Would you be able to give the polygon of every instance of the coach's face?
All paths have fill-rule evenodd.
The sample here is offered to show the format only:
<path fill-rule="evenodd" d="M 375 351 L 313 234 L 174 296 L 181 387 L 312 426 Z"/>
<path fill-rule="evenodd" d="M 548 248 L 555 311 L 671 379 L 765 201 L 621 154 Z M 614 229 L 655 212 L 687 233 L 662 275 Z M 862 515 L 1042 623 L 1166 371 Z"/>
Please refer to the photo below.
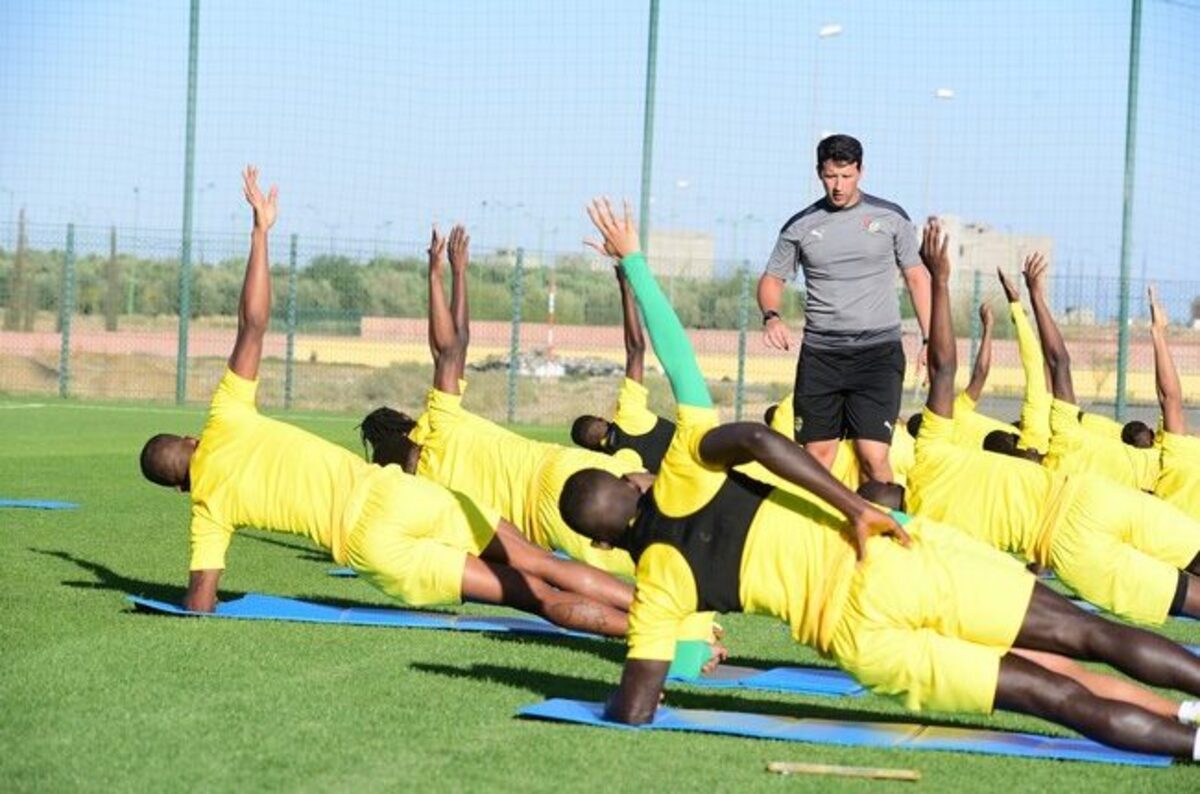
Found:
<path fill-rule="evenodd" d="M 832 160 L 827 160 L 819 166 L 818 173 L 824 187 L 827 201 L 836 208 L 842 208 L 853 205 L 859 198 L 858 183 L 861 177 L 861 170 L 859 165 L 855 163 L 842 163 Z"/>

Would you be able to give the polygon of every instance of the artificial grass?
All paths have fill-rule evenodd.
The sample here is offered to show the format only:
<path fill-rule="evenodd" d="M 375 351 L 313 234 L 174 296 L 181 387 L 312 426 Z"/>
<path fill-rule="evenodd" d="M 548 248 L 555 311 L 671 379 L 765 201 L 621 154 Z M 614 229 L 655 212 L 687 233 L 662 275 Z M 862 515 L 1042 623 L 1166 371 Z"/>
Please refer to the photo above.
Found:
<path fill-rule="evenodd" d="M 602 700 L 616 682 L 624 649 L 616 642 L 154 617 L 131 612 L 123 597 L 126 592 L 179 601 L 186 581 L 187 498 L 142 482 L 135 459 L 141 444 L 153 431 L 197 431 L 203 410 L 50 402 L 42 407 L 0 400 L 0 496 L 76 500 L 82 509 L 71 511 L 0 511 L 0 605 L 0 748 L 0 777 L 7 791 L 146 790 L 370 791 L 422 785 L 438 791 L 480 788 L 534 790 L 772 790 L 803 785 L 838 791 L 880 784 L 829 779 L 785 780 L 762 771 L 770 759 L 921 769 L 924 787 L 936 790 L 1143 790 L 1197 790 L 1200 768 L 1179 767 L 1163 770 L 933 753 L 822 747 L 708 736 L 611 732 L 515 720 L 516 708 L 549 696 Z M 389 601 L 363 582 L 327 577 L 327 556 L 294 536 L 247 531 L 234 540 L 221 590 L 225 597 L 252 590 L 306 598 L 382 604 Z M 678 689 L 667 696 L 671 705 L 851 719 L 916 719 L 884 698 L 832 699 Z M 820 660 L 790 641 L 783 626 L 765 618 L 725 617 L 734 662 L 764 666 Z M 350 449 L 358 449 L 354 417 L 305 414 L 287 418 Z M 1065 734 L 1045 722 L 1008 715 L 985 718 L 934 714 L 923 720 Z M 1174 622 L 1163 630 L 1177 639 L 1200 643 L 1200 628 Z M 564 440 L 565 428 L 541 428 L 537 437 Z"/>

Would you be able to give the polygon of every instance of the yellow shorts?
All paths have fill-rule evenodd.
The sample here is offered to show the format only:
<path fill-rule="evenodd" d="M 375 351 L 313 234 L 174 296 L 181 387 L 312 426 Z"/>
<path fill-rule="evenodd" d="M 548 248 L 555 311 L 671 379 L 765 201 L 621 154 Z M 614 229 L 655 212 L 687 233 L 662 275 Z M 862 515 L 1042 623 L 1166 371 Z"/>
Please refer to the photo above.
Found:
<path fill-rule="evenodd" d="M 559 507 L 559 501 L 565 481 L 575 472 L 588 468 L 600 468 L 618 475 L 638 470 L 625 461 L 582 449 L 562 448 L 550 453 L 538 472 L 531 496 L 533 513 L 530 539 L 536 544 L 549 549 L 562 551 L 573 559 L 630 580 L 634 578 L 635 566 L 628 552 L 621 549 L 601 549 L 593 547 L 590 539 L 575 532 L 563 520 Z"/>
<path fill-rule="evenodd" d="M 1165 620 L 1178 583 L 1179 571 L 1187 566 L 1200 551 L 1200 523 L 1155 496 L 1119 486 L 1095 476 L 1072 475 L 1080 480 L 1076 493 L 1053 530 L 1049 545 L 1049 563 L 1061 580 L 1087 600 L 1123 618 L 1160 625 Z"/>
<path fill-rule="evenodd" d="M 463 574 L 468 554 L 478 556 L 491 541 L 499 520 L 493 511 L 482 509 L 466 496 L 448 490 L 428 480 L 405 474 L 399 467 L 388 465 L 372 484 L 360 516 L 348 536 L 346 547 L 347 562 L 371 584 L 408 605 L 417 606 L 461 603 Z"/>
<path fill-rule="evenodd" d="M 1010 649 L 1025 618 L 1036 579 L 1013 559 L 955 529 L 917 518 L 905 526 L 915 541 L 909 550 L 884 537 L 870 540 L 867 563 L 856 569 L 840 621 L 833 634 L 829 650 L 837 663 L 877 693 L 900 696 L 909 709 L 988 713 L 993 710 L 1001 657 Z"/>

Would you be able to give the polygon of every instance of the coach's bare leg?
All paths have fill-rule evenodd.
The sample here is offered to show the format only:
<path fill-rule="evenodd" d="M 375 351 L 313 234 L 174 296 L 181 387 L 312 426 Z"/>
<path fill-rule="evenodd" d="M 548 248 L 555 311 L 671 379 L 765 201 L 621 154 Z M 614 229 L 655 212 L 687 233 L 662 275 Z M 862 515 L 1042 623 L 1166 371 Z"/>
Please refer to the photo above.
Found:
<path fill-rule="evenodd" d="M 614 637 L 624 637 L 628 628 L 628 618 L 626 613 L 578 594 L 558 590 L 542 579 L 499 562 L 491 561 L 468 555 L 464 569 L 462 584 L 462 598 L 470 601 L 507 606 L 539 615 L 564 628 Z"/>
<path fill-rule="evenodd" d="M 811 441 L 804 443 L 804 449 L 811 455 L 826 469 L 830 469 L 837 455 L 839 439 L 829 439 L 827 440 Z"/>
<path fill-rule="evenodd" d="M 864 439 L 855 439 L 853 443 L 860 464 L 860 468 L 863 480 L 872 480 L 885 483 L 893 482 L 893 473 L 890 464 L 890 445 L 879 441 Z"/>
<path fill-rule="evenodd" d="M 1032 715 L 1069 727 L 1094 740 L 1125 750 L 1191 759 L 1196 740 L 1197 729 L 1130 703 L 1098 697 L 1081 684 L 1027 659 L 1010 653 L 1001 658 L 999 676 L 994 704 L 996 708 Z"/>

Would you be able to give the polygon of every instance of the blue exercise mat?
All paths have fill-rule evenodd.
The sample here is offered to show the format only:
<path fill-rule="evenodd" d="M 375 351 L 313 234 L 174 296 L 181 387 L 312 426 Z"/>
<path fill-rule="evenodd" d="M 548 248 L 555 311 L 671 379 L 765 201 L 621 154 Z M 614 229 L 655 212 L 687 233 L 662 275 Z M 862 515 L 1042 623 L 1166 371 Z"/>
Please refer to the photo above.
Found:
<path fill-rule="evenodd" d="M 226 618 L 336 624 L 484 632 L 502 632 L 584 637 L 594 637 L 594 635 L 566 630 L 536 617 L 470 616 L 382 607 L 340 607 L 318 604 L 282 597 L 250 593 L 238 599 L 219 603 L 215 612 L 210 615 L 190 612 L 175 604 L 130 595 L 126 598 L 140 610 L 179 616 L 193 615 Z"/>
<path fill-rule="evenodd" d="M 80 506 L 76 503 L 63 501 L 47 500 L 25 499 L 0 499 L 0 508 L 14 508 L 29 509 L 52 510 L 64 510 L 75 509 Z"/>
<path fill-rule="evenodd" d="M 1172 763 L 1171 758 L 1119 751 L 1084 738 L 1065 738 L 989 730 L 896 723 L 840 721 L 730 712 L 659 707 L 652 723 L 642 726 L 628 726 L 603 719 L 604 703 L 564 699 L 551 699 L 519 710 L 518 716 L 628 730 L 667 730 L 718 734 L 829 745 L 890 748 L 912 750 L 934 750 L 1144 766 L 1165 767 Z"/>
<path fill-rule="evenodd" d="M 710 674 L 695 678 L 671 677 L 668 681 L 709 689 L 740 689 L 797 694 L 839 696 L 862 696 L 866 689 L 843 671 L 824 668 L 792 667 L 780 667 L 767 670 L 723 664 Z"/>
<path fill-rule="evenodd" d="M 1073 604 L 1083 610 L 1092 613 L 1097 613 L 1107 617 L 1111 617 L 1120 620 L 1125 620 L 1119 616 L 1115 615 L 1092 603 L 1082 599 L 1071 599 Z M 1187 622 L 1197 622 L 1197 618 L 1181 615 L 1172 615 L 1167 619 L 1171 620 Z"/>
<path fill-rule="evenodd" d="M 327 574 L 332 577 L 345 578 L 356 578 L 358 573 L 349 567 L 336 567 L 328 570 Z"/>

